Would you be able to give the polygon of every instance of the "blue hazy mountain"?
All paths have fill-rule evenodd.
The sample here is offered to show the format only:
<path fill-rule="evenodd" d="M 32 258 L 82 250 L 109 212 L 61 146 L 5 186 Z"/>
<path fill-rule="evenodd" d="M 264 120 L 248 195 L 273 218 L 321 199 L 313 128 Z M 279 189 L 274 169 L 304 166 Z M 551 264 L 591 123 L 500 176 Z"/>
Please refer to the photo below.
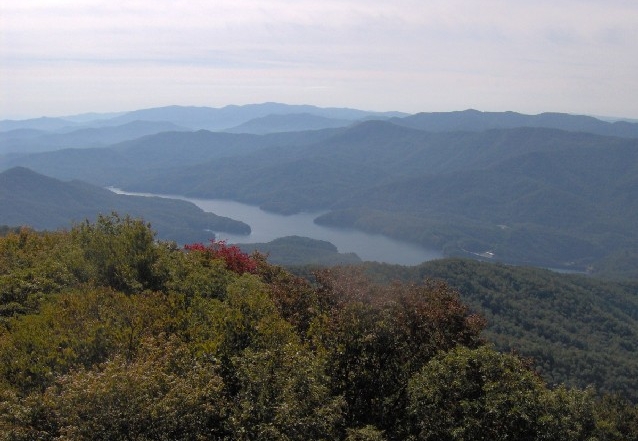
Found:
<path fill-rule="evenodd" d="M 64 133 L 50 132 L 34 129 L 16 129 L 0 133 L 0 154 L 13 153 L 25 154 L 35 152 L 57 150 L 67 148 L 86 148 L 101 147 L 124 141 L 162 132 L 175 131 L 189 131 L 170 122 L 138 121 L 133 121 L 125 124 L 115 126 L 79 128 L 73 127 L 73 129 Z"/>
<path fill-rule="evenodd" d="M 232 128 L 254 119 L 272 115 L 307 114 L 327 118 L 354 121 L 372 117 L 385 118 L 407 116 L 400 112 L 376 112 L 345 108 L 323 108 L 307 105 L 292 105 L 277 103 L 260 103 L 262 104 L 231 105 L 220 108 L 185 106 L 170 106 L 132 111 L 119 116 L 101 121 L 101 124 L 120 124 L 137 120 L 154 121 L 166 121 L 192 129 L 223 130 Z"/>
<path fill-rule="evenodd" d="M 584 132 L 608 136 L 631 137 L 638 137 L 638 123 L 626 121 L 607 121 L 589 116 L 560 113 L 543 113 L 536 115 L 527 115 L 514 112 L 483 112 L 471 109 L 466 111 L 421 113 L 391 120 L 396 124 L 423 130 L 436 132 L 447 131 L 482 131 L 492 129 L 499 129 L 525 127 L 536 127 L 553 128 L 562 130 Z"/>
<path fill-rule="evenodd" d="M 332 118 L 306 113 L 298 113 L 293 114 L 273 114 L 253 119 L 225 131 L 235 133 L 243 133 L 262 134 L 282 132 L 288 132 L 314 130 L 343 127 L 353 124 L 353 120 Z"/>
<path fill-rule="evenodd" d="M 339 128 L 260 135 L 202 131 L 161 133 L 98 149 L 71 149 L 0 159 L 0 167 L 25 166 L 60 179 L 80 179 L 103 186 L 110 185 L 134 191 L 230 199 L 261 205 L 265 209 L 282 213 L 316 210 L 329 211 L 316 221 L 331 226 L 355 228 L 440 249 L 447 255 L 472 256 L 508 262 L 586 270 L 613 266 L 627 268 L 638 253 L 638 233 L 635 220 L 638 215 L 638 139 L 628 136 L 635 124 L 602 121 L 591 117 L 554 114 L 527 116 L 511 112 L 497 113 L 466 111 L 441 114 L 422 114 L 388 120 L 366 121 Z M 272 112 L 280 104 L 233 107 L 224 111 L 255 110 Z M 625 136 L 605 136 L 595 132 L 612 132 L 626 126 Z M 159 119 L 172 109 L 156 110 Z"/>

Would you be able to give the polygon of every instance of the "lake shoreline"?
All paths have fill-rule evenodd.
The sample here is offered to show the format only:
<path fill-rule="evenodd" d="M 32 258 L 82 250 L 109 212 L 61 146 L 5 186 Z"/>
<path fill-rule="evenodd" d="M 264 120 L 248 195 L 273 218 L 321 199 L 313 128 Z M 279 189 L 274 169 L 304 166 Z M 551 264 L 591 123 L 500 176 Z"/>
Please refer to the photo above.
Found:
<path fill-rule="evenodd" d="M 367 233 L 353 228 L 344 228 L 320 225 L 313 221 L 326 211 L 297 213 L 284 215 L 264 210 L 260 207 L 230 200 L 216 199 L 192 198 L 176 195 L 134 192 L 129 192 L 113 187 L 106 188 L 118 194 L 187 200 L 205 211 L 247 223 L 251 228 L 251 235 L 237 235 L 213 231 L 217 239 L 225 240 L 229 243 L 266 243 L 278 238 L 295 235 L 327 241 L 335 245 L 340 253 L 356 253 L 363 261 L 375 261 L 385 263 L 412 266 L 431 260 L 443 258 L 443 253 L 437 250 L 425 248 L 415 244 L 390 238 L 384 235 Z"/>

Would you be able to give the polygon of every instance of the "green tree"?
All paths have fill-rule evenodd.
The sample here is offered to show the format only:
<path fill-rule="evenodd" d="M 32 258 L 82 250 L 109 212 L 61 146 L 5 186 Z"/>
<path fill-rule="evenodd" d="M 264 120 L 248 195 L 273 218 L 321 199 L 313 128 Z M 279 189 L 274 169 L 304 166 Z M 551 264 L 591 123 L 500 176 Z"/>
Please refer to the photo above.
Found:
<path fill-rule="evenodd" d="M 145 339 L 135 360 L 130 361 L 119 355 L 104 363 L 99 368 L 88 370 L 82 369 L 61 377 L 38 398 L 39 404 L 35 406 L 36 397 L 32 396 L 25 400 L 30 409 L 39 409 L 36 415 L 27 413 L 15 417 L 10 431 L 18 439 L 29 439 L 118 440 L 132 439 L 160 441 L 214 439 L 226 436 L 225 422 L 227 418 L 228 406 L 223 394 L 224 385 L 216 366 L 192 356 L 188 348 L 176 339 L 160 338 Z"/>
<path fill-rule="evenodd" d="M 358 429 L 348 429 L 347 434 L 346 441 L 384 441 L 385 439 L 382 432 L 372 425 L 368 425 Z"/>
<path fill-rule="evenodd" d="M 284 345 L 258 350 L 247 349 L 241 356 L 234 359 L 238 380 L 238 392 L 230 421 L 233 428 L 234 439 L 240 441 L 304 441 L 310 439 L 320 441 L 338 439 L 343 415 L 343 399 L 331 395 L 323 364 L 318 357 L 294 342 L 290 342 Z"/>
<path fill-rule="evenodd" d="M 127 216 L 122 218 L 118 214 L 114 213 L 109 216 L 100 215 L 95 223 L 86 222 L 76 225 L 71 232 L 72 239 L 79 245 L 83 252 L 85 262 L 79 267 L 74 268 L 80 279 L 103 286 L 108 286 L 126 293 L 140 292 L 146 289 L 157 290 L 162 288 L 164 280 L 160 276 L 164 274 L 156 268 L 159 258 L 160 247 L 155 243 L 154 234 L 149 225 L 141 220 L 131 218 Z"/>
<path fill-rule="evenodd" d="M 410 380 L 409 391 L 410 402 L 408 410 L 412 420 L 410 433 L 417 440 L 468 440 L 587 440 L 593 435 L 594 423 L 591 397 L 586 393 L 561 389 L 552 393 L 523 360 L 513 355 L 502 354 L 486 346 L 475 349 L 460 347 L 440 355 L 433 359 Z"/>
<path fill-rule="evenodd" d="M 295 276 L 281 267 L 269 264 L 262 255 L 253 256 L 257 264 L 257 273 L 262 281 L 267 284 L 271 299 L 282 317 L 294 326 L 298 335 L 305 339 L 311 339 L 310 330 L 325 318 L 327 306 L 315 288 L 305 279 Z"/>
<path fill-rule="evenodd" d="M 629 402 L 617 395 L 605 395 L 596 401 L 594 408 L 596 419 L 596 434 L 599 440 L 612 441 L 638 441 L 638 406 Z"/>
<path fill-rule="evenodd" d="M 348 406 L 347 423 L 351 428 L 373 425 L 384 432 L 388 439 L 402 439 L 407 401 L 407 384 L 410 377 L 439 352 L 448 350 L 458 345 L 475 347 L 483 343 L 479 336 L 484 323 L 482 319 L 471 314 L 460 301 L 457 293 L 439 283 L 408 286 L 397 284 L 388 286 L 374 285 L 357 271 L 330 270 L 319 275 L 320 291 L 333 306 L 331 318 L 323 338 L 328 355 L 328 370 L 334 395 L 343 395 Z"/>
<path fill-rule="evenodd" d="M 23 392 L 46 387 L 58 376 L 80 366 L 87 369 L 96 364 L 104 361 L 116 353 L 131 360 L 135 355 L 142 340 L 151 335 L 174 332 L 180 327 L 184 315 L 179 296 L 166 296 L 160 293 L 146 293 L 130 296 L 104 288 L 95 288 L 87 291 L 77 290 L 50 298 L 41 308 L 39 313 L 15 317 L 8 322 L 9 330 L 0 339 L 0 377 Z"/>
<path fill-rule="evenodd" d="M 73 249 L 67 235 L 62 232 L 56 232 L 38 233 L 27 228 L 22 228 L 16 233 L 10 233 L 5 237 L 0 237 L 0 320 L 20 314 L 37 311 L 41 302 L 47 295 L 61 291 L 75 285 L 78 281 L 66 264 L 68 260 L 73 254 Z"/>

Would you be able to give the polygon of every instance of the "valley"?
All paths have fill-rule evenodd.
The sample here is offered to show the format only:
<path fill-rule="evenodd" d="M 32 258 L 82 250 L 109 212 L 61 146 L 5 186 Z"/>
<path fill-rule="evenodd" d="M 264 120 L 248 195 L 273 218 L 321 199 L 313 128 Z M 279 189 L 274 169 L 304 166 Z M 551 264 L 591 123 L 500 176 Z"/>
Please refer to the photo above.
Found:
<path fill-rule="evenodd" d="M 638 212 L 638 142 L 634 123 L 604 121 L 584 116 L 557 114 L 523 115 L 511 112 L 495 113 L 471 111 L 413 115 L 369 114 L 342 109 L 314 109 L 314 117 L 301 118 L 293 105 L 285 114 L 285 106 L 260 105 L 227 109 L 167 108 L 135 112 L 133 116 L 117 116 L 111 124 L 121 124 L 135 118 L 185 125 L 186 115 L 192 118 L 189 131 L 170 131 L 135 138 L 104 147 L 63 149 L 45 152 L 17 152 L 0 157 L 0 170 L 20 166 L 63 180 L 79 179 L 100 186 L 115 186 L 127 191 L 160 194 L 177 194 L 196 199 L 226 199 L 257 206 L 268 212 L 285 215 L 320 211 L 315 223 L 326 227 L 351 229 L 436 250 L 445 256 L 476 257 L 507 263 L 604 274 L 610 267 L 623 268 L 616 276 L 636 277 L 632 265 L 638 253 L 638 231 L 634 220 Z M 238 127 L 254 118 L 262 125 L 265 111 L 276 108 L 276 123 L 284 128 L 288 117 L 295 131 L 258 134 L 203 131 L 201 121 Z M 310 130 L 319 117 L 349 122 L 347 126 Z M 227 115 L 216 121 L 214 114 Z M 308 116 L 313 108 L 303 108 Z"/>

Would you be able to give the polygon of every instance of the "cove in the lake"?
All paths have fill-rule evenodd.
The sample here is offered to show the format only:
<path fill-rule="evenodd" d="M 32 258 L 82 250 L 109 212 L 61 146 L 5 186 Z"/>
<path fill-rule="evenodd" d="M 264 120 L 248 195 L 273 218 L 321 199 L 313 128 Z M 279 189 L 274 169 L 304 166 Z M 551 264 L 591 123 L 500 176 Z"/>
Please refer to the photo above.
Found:
<path fill-rule="evenodd" d="M 354 252 L 364 261 L 374 261 L 405 265 L 416 265 L 426 261 L 441 258 L 443 254 L 436 250 L 428 249 L 409 243 L 392 239 L 382 235 L 371 234 L 352 229 L 328 227 L 315 224 L 314 219 L 322 213 L 300 213 L 292 215 L 281 215 L 263 211 L 259 207 L 228 200 L 188 198 L 181 196 L 126 192 L 113 188 L 108 188 L 116 193 L 141 196 L 155 196 L 186 200 L 193 203 L 205 211 L 245 222 L 250 226 L 252 231 L 250 235 L 235 235 L 222 232 L 214 232 L 217 240 L 225 240 L 229 243 L 259 243 L 268 242 L 281 237 L 297 235 L 331 242 L 337 247 L 339 252 L 343 253 Z"/>

